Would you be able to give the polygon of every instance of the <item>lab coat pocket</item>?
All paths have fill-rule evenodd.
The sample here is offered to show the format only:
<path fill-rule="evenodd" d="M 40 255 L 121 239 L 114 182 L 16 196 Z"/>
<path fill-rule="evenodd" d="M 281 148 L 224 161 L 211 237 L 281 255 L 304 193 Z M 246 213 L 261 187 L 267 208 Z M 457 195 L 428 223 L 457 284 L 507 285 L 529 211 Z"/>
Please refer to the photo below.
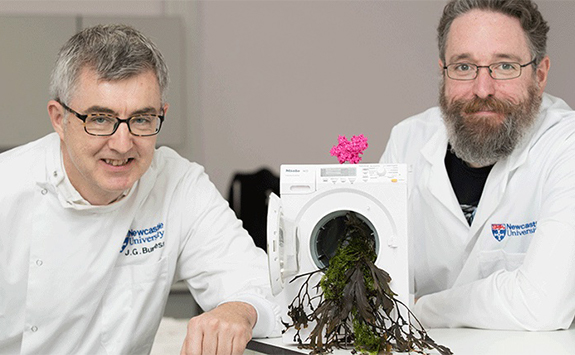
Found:
<path fill-rule="evenodd" d="M 479 261 L 481 277 L 484 278 L 499 270 L 513 271 L 523 264 L 525 253 L 510 253 L 501 249 L 499 250 L 484 251 L 479 253 Z"/>
<path fill-rule="evenodd" d="M 167 258 L 165 257 L 151 263 L 118 266 L 114 268 L 113 274 L 106 290 L 102 306 L 102 343 L 110 354 L 139 354 L 148 352 L 154 340 L 154 336 L 162 316 L 163 305 L 168 292 L 164 292 L 165 285 L 169 284 L 167 272 Z"/>

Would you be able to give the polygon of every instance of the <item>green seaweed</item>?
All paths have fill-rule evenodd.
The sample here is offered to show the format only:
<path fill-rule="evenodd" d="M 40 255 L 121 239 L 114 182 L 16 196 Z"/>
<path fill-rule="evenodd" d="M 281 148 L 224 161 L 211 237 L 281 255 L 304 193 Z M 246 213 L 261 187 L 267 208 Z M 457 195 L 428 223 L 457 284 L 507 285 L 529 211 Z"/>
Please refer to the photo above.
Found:
<path fill-rule="evenodd" d="M 329 354 L 333 348 L 353 348 L 353 353 L 370 354 L 391 354 L 391 351 L 424 353 L 424 349 L 435 349 L 442 355 L 453 354 L 447 347 L 437 344 L 429 337 L 421 324 L 405 304 L 398 300 L 389 285 L 391 278 L 389 274 L 375 265 L 376 256 L 375 243 L 371 235 L 371 231 L 357 216 L 354 212 L 347 212 L 346 217 L 345 228 L 336 253 L 330 260 L 328 267 L 296 277 L 306 277 L 297 295 L 289 306 L 287 311 L 292 323 L 285 323 L 286 329 L 295 328 L 294 340 L 298 342 L 300 348 L 311 350 L 310 354 Z M 310 283 L 313 275 L 320 272 L 324 273 L 317 285 L 311 286 L 317 291 L 310 296 Z M 301 338 L 300 332 L 311 324 L 315 325 L 305 343 Z M 406 312 L 399 312 L 400 307 Z"/>

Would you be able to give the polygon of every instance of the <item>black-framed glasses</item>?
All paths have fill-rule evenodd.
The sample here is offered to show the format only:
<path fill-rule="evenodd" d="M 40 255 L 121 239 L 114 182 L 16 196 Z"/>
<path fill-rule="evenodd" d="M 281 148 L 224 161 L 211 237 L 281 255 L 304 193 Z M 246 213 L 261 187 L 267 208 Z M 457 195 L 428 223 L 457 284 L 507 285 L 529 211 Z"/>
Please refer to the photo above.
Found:
<path fill-rule="evenodd" d="M 126 123 L 131 134 L 135 136 L 153 136 L 159 133 L 164 119 L 164 115 L 148 114 L 141 114 L 135 115 L 126 119 L 121 119 L 110 114 L 106 113 L 93 113 L 84 115 L 77 112 L 58 100 L 57 100 L 66 110 L 73 114 L 83 122 L 85 132 L 94 136 L 110 136 L 114 134 L 121 123 Z"/>
<path fill-rule="evenodd" d="M 522 68 L 535 63 L 535 58 L 526 64 L 522 64 L 515 62 L 501 62 L 495 63 L 485 66 L 480 66 L 469 63 L 453 63 L 443 67 L 450 79 L 463 81 L 474 80 L 478 75 L 479 68 L 487 68 L 491 77 L 496 80 L 507 80 L 516 78 L 521 76 Z"/>

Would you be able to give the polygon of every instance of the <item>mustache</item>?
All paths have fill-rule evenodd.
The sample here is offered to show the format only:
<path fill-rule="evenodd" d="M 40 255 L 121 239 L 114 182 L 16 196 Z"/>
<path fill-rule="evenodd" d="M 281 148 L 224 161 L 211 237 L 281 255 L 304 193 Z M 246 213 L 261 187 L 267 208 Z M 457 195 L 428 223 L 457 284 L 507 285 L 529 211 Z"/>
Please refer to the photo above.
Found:
<path fill-rule="evenodd" d="M 456 103 L 460 108 L 461 112 L 466 114 L 470 114 L 475 113 L 481 111 L 491 111 L 502 114 L 508 115 L 514 112 L 514 105 L 510 102 L 505 100 L 501 100 L 493 97 L 484 98 L 475 97 L 471 100 L 467 101 L 460 101 Z"/>

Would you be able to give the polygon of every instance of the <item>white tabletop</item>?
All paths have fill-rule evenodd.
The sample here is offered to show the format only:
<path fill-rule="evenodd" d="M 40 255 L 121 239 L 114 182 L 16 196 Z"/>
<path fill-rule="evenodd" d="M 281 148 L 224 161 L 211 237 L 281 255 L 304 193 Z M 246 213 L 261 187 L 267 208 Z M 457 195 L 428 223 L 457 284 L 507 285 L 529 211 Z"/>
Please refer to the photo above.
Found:
<path fill-rule="evenodd" d="M 437 343 L 448 347 L 456 355 L 539 355 L 543 354 L 564 355 L 575 355 L 575 324 L 570 329 L 561 331 L 541 332 L 507 331 L 468 329 L 463 328 L 455 329 L 431 329 L 427 330 L 430 337 Z M 279 349 L 284 349 L 305 354 L 310 352 L 298 349 L 296 345 L 284 345 L 282 338 L 269 338 L 267 339 L 255 339 L 254 342 L 273 346 Z M 333 355 L 351 354 L 351 350 L 334 350 Z M 433 351 L 429 354 L 438 354 Z"/>
<path fill-rule="evenodd" d="M 439 344 L 449 347 L 455 355 L 575 355 L 575 322 L 570 329 L 562 331 L 540 332 L 505 331 L 470 329 L 428 329 L 427 331 L 430 337 Z M 160 327 L 152 351 L 152 355 L 179 354 L 186 331 L 187 319 L 177 319 L 165 318 Z M 278 338 L 254 339 L 250 347 L 256 347 L 260 344 L 269 347 L 264 351 L 258 351 L 246 350 L 245 354 L 280 354 L 282 349 L 307 355 L 309 351 L 299 349 L 294 345 L 285 345 L 281 337 Z M 351 355 L 351 350 L 334 350 L 333 355 Z M 431 355 L 437 352 L 430 352 Z"/>
<path fill-rule="evenodd" d="M 439 344 L 445 345 L 450 348 L 454 354 L 475 355 L 482 355 L 486 354 L 493 355 L 510 355 L 519 354 L 524 355 L 537 354 L 570 355 L 575 354 L 575 327 L 573 324 L 570 329 L 561 331 L 537 332 L 513 331 L 482 330 L 476 329 L 429 329 L 428 334 Z"/>

